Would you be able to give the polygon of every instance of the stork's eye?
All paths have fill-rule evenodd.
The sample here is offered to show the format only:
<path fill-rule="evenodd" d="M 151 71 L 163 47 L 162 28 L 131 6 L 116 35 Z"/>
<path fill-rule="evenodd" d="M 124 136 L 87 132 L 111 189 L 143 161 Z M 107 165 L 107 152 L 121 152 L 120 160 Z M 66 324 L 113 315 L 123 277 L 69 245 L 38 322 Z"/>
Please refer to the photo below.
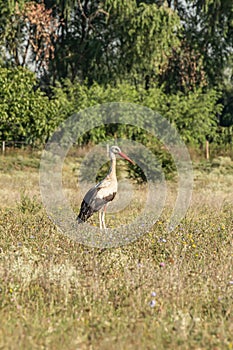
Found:
<path fill-rule="evenodd" d="M 113 153 L 119 153 L 120 150 L 119 147 L 114 146 L 111 148 Z"/>

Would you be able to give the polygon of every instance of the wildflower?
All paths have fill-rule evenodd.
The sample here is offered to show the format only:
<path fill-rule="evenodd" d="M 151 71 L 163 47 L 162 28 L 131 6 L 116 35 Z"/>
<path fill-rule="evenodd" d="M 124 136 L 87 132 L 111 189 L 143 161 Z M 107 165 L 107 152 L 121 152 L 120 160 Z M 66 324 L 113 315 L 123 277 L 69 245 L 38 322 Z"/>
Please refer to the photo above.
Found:
<path fill-rule="evenodd" d="M 151 305 L 149 306 L 153 308 L 154 306 L 155 308 L 156 302 L 155 300 L 151 300 L 149 305 Z"/>
<path fill-rule="evenodd" d="M 160 264 L 160 267 L 164 267 L 165 265 L 164 261 L 163 263 L 162 261 Z"/>
<path fill-rule="evenodd" d="M 151 294 L 152 297 L 155 297 L 156 296 L 156 292 L 154 291 L 152 291 Z"/>

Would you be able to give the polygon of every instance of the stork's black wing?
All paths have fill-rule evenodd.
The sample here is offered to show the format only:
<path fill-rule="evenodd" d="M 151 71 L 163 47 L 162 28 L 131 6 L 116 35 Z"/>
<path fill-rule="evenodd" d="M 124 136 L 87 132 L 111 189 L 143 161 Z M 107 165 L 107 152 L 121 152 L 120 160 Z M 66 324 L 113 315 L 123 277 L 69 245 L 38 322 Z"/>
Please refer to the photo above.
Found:
<path fill-rule="evenodd" d="M 92 188 L 86 193 L 86 194 L 81 204 L 80 212 L 79 213 L 77 219 L 80 223 L 85 221 L 96 212 L 97 212 L 107 204 L 108 202 L 113 200 L 116 194 L 116 193 L 111 194 L 103 198 L 98 197 L 98 192 L 101 188 L 96 186 Z"/>

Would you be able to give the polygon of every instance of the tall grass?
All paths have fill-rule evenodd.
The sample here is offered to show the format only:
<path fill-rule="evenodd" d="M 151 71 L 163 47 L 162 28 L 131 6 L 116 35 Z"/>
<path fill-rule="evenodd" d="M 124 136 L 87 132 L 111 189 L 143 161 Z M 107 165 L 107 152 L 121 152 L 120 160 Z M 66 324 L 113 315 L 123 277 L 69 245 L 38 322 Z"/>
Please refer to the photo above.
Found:
<path fill-rule="evenodd" d="M 164 211 L 160 219 L 150 232 L 134 243 L 115 249 L 100 250 L 88 248 L 77 243 L 60 233 L 47 216 L 40 202 L 39 189 L 36 184 L 37 172 L 36 168 L 30 168 L 25 175 L 25 170 L 11 170 L 11 180 L 16 184 L 8 189 L 5 187 L 7 171 L 0 178 L 1 187 L 8 201 L 0 207 L 0 349 L 107 349 L 233 349 L 233 343 L 233 205 L 229 184 L 233 177 L 231 173 L 224 174 L 205 172 L 199 168 L 196 179 L 192 203 L 186 217 L 174 231 L 168 234 L 166 228 L 170 208 Z M 74 199 L 77 189 L 73 174 L 73 164 L 67 162 L 65 170 L 68 196 Z M 125 212 L 107 216 L 106 220 L 108 224 L 117 224 L 126 216 L 132 215 L 138 208 L 132 204 Z M 78 208 L 81 199 L 77 196 L 74 206 Z M 98 221 L 94 216 L 92 223 L 97 225 Z M 140 186 L 138 193 L 145 190 Z"/>

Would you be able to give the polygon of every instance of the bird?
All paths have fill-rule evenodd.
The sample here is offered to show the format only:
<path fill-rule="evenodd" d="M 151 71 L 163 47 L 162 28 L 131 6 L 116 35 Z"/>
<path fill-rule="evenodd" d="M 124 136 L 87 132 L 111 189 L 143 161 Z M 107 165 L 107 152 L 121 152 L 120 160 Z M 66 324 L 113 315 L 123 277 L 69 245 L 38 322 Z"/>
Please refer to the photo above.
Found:
<path fill-rule="evenodd" d="M 134 161 L 129 158 L 126 154 L 124 154 L 118 146 L 115 145 L 110 147 L 109 155 L 111 160 L 111 164 L 109 172 L 105 178 L 100 182 L 90 189 L 85 195 L 82 201 L 79 213 L 77 217 L 78 223 L 82 223 L 92 216 L 95 212 L 99 212 L 99 221 L 100 229 L 106 229 L 105 220 L 105 214 L 108 203 L 112 201 L 115 197 L 117 192 L 118 186 L 117 178 L 116 173 L 116 155 L 118 155 L 134 165 Z"/>

